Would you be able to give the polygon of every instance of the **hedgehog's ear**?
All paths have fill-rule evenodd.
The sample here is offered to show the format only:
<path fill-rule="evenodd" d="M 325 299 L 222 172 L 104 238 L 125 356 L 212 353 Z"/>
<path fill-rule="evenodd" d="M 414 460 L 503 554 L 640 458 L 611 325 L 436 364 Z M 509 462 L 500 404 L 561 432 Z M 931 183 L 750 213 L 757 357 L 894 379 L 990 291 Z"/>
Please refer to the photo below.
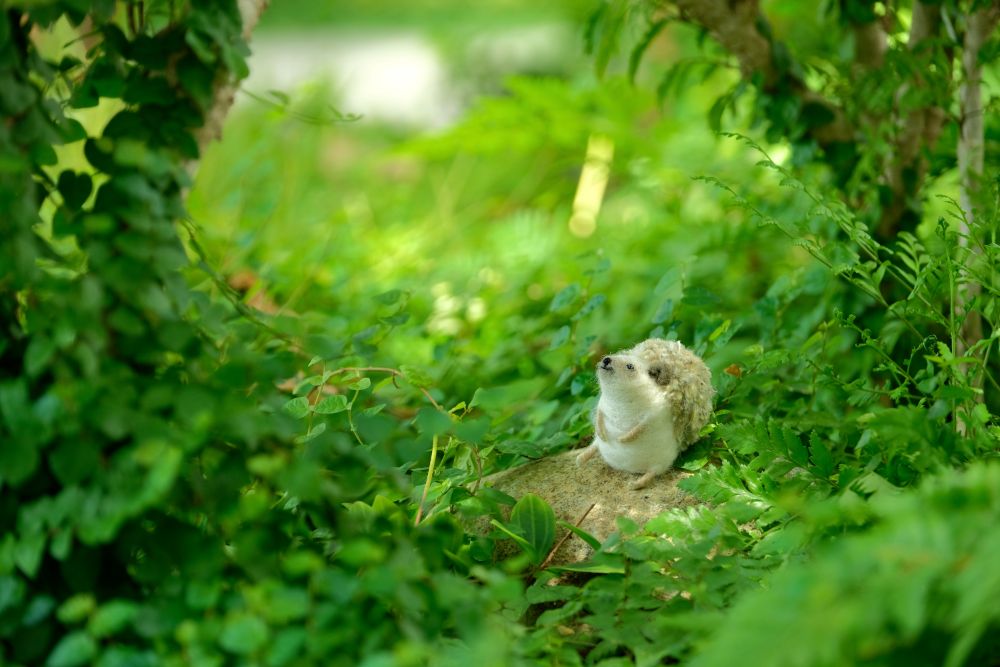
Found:
<path fill-rule="evenodd" d="M 668 384 L 670 380 L 670 377 L 666 366 L 661 364 L 656 364 L 649 367 L 648 372 L 650 376 L 657 384 L 664 385 Z"/>

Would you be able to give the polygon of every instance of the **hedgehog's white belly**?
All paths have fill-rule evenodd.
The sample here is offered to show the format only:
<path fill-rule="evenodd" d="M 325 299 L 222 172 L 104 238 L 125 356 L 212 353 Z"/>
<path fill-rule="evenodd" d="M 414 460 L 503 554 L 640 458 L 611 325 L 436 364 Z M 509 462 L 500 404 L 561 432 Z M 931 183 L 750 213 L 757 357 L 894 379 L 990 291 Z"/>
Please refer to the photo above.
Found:
<path fill-rule="evenodd" d="M 616 433 L 617 429 L 609 429 L 609 442 L 595 436 L 599 452 L 606 463 L 613 468 L 634 473 L 642 473 L 653 472 L 658 474 L 668 469 L 677 457 L 679 447 L 673 433 L 672 424 L 668 414 L 648 425 L 644 433 L 635 440 L 627 443 L 621 443 L 616 439 L 622 433 Z"/>

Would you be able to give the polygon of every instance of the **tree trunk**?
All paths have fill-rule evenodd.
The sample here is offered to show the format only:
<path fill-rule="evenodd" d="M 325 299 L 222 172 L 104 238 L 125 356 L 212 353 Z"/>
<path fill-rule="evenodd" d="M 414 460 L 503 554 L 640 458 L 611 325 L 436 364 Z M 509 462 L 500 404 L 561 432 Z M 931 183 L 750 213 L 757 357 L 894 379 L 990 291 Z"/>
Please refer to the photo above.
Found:
<path fill-rule="evenodd" d="M 974 238 L 982 197 L 982 175 L 984 164 L 984 115 L 981 90 L 982 70 L 978 55 L 1000 19 L 1000 2 L 969 15 L 964 40 L 962 58 L 963 82 L 959 90 L 961 122 L 957 151 L 960 185 L 959 202 L 963 213 L 959 228 L 959 245 L 966 249 L 965 262 L 967 266 L 976 262 L 979 254 L 979 245 Z M 961 324 L 955 352 L 957 356 L 966 356 L 983 337 L 982 316 L 974 308 L 975 299 L 981 293 L 981 285 L 973 278 L 969 277 L 960 284 L 954 307 Z M 972 363 L 963 363 L 960 368 L 967 375 L 975 370 Z M 971 384 L 980 385 L 983 374 L 977 373 Z"/>
<path fill-rule="evenodd" d="M 206 113 L 204 126 L 196 134 L 200 154 L 209 143 L 221 137 L 223 125 L 226 117 L 234 102 L 235 95 L 239 87 L 239 82 L 227 77 L 216 81 L 213 105 Z M 248 43 L 253 30 L 271 0 L 237 0 L 243 24 L 243 37 Z M 193 175 L 197 167 L 197 162 L 188 164 L 188 171 Z"/>

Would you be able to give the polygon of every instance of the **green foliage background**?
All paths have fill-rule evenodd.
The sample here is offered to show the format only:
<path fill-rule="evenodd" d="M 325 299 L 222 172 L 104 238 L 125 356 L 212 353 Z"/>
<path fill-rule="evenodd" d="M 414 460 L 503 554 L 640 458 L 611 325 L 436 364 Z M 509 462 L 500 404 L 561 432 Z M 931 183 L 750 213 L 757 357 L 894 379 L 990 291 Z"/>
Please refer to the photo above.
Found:
<path fill-rule="evenodd" d="M 754 109 L 736 105 L 732 123 L 753 138 L 715 135 L 706 119 L 737 74 L 722 69 L 661 99 L 642 70 L 636 87 L 608 50 L 608 75 L 598 80 L 587 62 L 568 76 L 510 78 L 503 96 L 483 98 L 452 129 L 417 137 L 371 124 L 335 122 L 323 90 L 238 108 L 201 161 L 194 189 L 185 166 L 200 155 L 194 138 L 217 77 L 246 74 L 236 6 L 220 3 L 151 3 L 135 35 L 115 3 L 6 3 L 0 35 L 0 225 L 0 661 L 13 664 L 646 665 L 677 661 L 699 665 L 991 664 L 998 659 L 1000 482 L 995 418 L 996 206 L 980 212 L 971 251 L 958 243 L 956 205 L 931 199 L 922 226 L 887 243 L 872 238 L 863 215 L 841 203 L 837 173 L 776 136 L 740 124 Z M 718 391 L 716 423 L 682 464 L 697 473 L 683 484 L 705 503 L 621 529 L 569 577 L 538 568 L 553 540 L 554 516 L 538 498 L 515 500 L 481 485 L 481 475 L 577 445 L 590 437 L 596 357 L 650 335 L 678 337 L 706 356 Z M 610 185 L 594 235 L 579 239 L 566 227 L 587 139 L 598 132 L 616 145 Z M 988 335 L 964 360 L 956 355 L 958 290 L 975 280 Z M 89 13 L 101 40 L 89 57 L 29 40 L 32 25 L 57 35 Z M 502 539 L 522 545 L 523 556 L 496 563 L 493 546 Z M 678 28 L 670 48 L 695 54 L 697 36 Z M 466 533 L 468 521 L 486 515 L 497 523 L 489 536 Z M 930 190 L 955 195 L 946 173 Z"/>

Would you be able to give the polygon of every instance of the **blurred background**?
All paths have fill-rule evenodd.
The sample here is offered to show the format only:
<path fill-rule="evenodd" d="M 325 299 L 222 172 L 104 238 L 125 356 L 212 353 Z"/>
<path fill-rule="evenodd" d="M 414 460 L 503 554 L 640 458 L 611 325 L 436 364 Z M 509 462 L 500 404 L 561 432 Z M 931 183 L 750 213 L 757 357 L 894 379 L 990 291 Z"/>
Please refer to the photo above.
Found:
<path fill-rule="evenodd" d="M 727 305 L 735 309 L 763 294 L 773 274 L 799 261 L 785 240 L 764 262 L 771 233 L 746 224 L 720 189 L 692 178 L 704 174 L 745 182 L 757 156 L 736 141 L 717 138 L 707 119 L 714 101 L 737 80 L 737 71 L 721 67 L 677 85 L 660 100 L 656 88 L 665 66 L 683 57 L 702 58 L 695 30 L 681 26 L 663 32 L 651 46 L 633 84 L 627 77 L 627 53 L 599 79 L 586 49 L 588 21 L 597 5 L 590 0 L 541 3 L 518 0 L 478 3 L 444 1 L 313 3 L 288 0 L 271 5 L 253 36 L 250 73 L 221 139 L 207 150 L 188 204 L 211 261 L 253 305 L 272 314 L 310 314 L 324 335 L 364 336 L 377 317 L 370 298 L 391 289 L 404 291 L 408 320 L 382 342 L 390 357 L 428 365 L 460 350 L 477 358 L 505 353 L 516 331 L 518 349 L 536 350 L 551 369 L 524 368 L 525 375 L 560 370 L 595 347 L 624 346 L 649 334 L 704 339 L 726 321 Z M 570 322 L 573 346 L 545 361 L 560 321 L 531 315 L 546 312 L 554 295 L 569 287 L 582 299 L 615 288 L 591 308 L 593 315 Z M 675 307 L 698 309 L 698 318 L 674 317 Z"/>

